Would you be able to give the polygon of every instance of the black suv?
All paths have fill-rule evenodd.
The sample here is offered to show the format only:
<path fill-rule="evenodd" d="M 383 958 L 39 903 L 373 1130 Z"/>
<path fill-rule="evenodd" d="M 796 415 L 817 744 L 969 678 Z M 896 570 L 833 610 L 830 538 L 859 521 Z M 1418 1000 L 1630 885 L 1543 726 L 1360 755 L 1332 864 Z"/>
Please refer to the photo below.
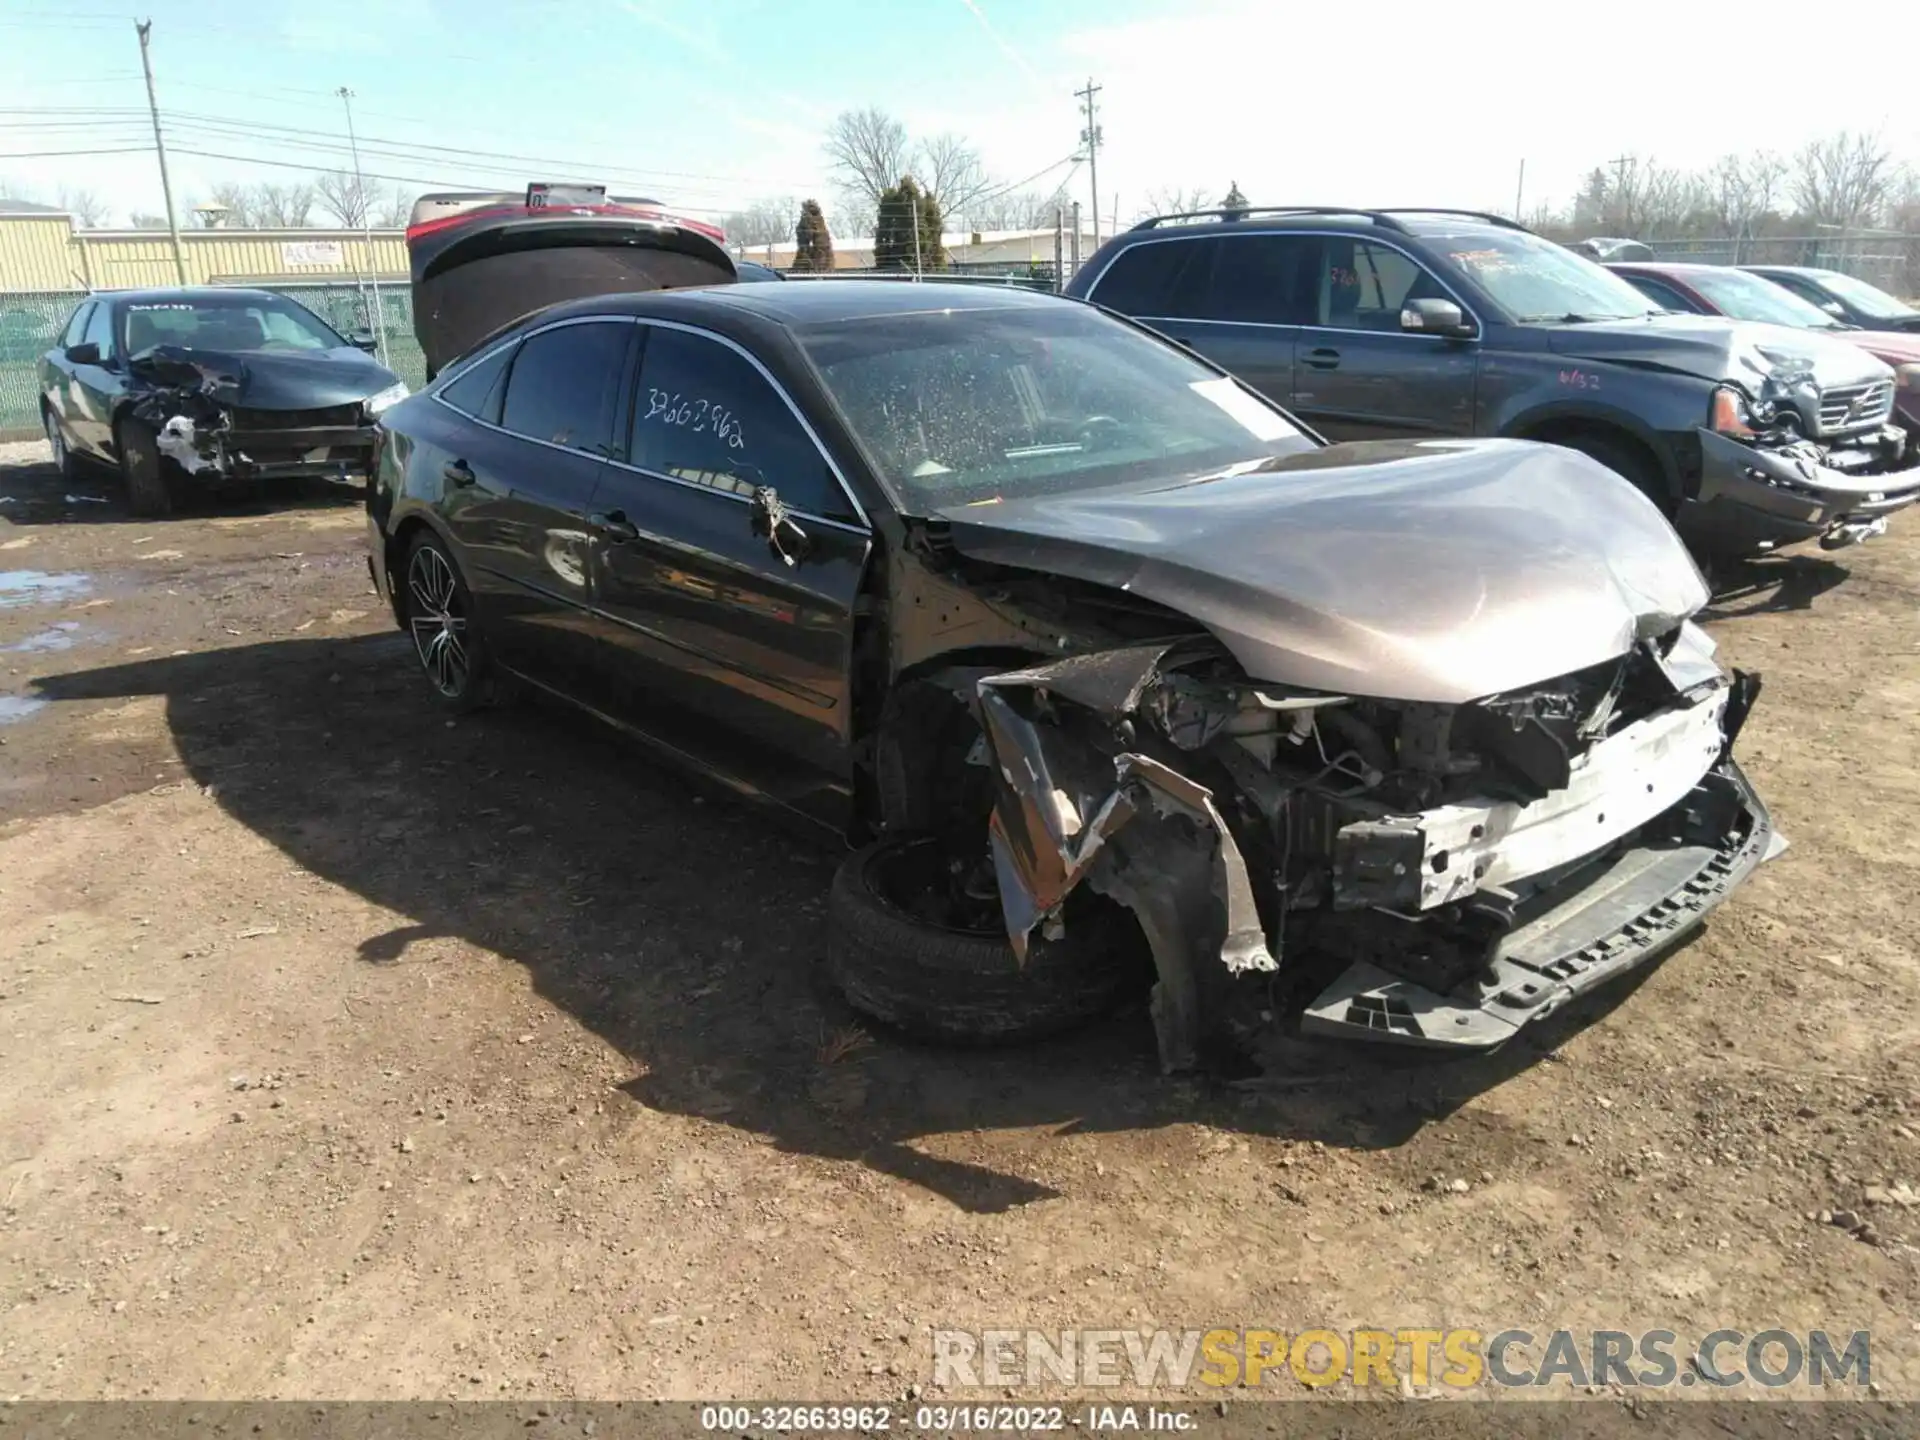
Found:
<path fill-rule="evenodd" d="M 1598 458 L 1654 499 L 1702 554 L 1738 555 L 1814 538 L 1830 549 L 1882 532 L 1888 515 L 1920 498 L 1920 459 L 1892 418 L 1896 380 L 1890 368 L 1854 346 L 1797 330 L 1666 312 L 1601 266 L 1500 217 L 1465 211 L 1289 208 L 1187 213 L 1148 220 L 1104 244 L 1072 279 L 1068 293 L 1137 319 L 1227 368 L 1334 440 L 1501 435 L 1559 443 Z"/>

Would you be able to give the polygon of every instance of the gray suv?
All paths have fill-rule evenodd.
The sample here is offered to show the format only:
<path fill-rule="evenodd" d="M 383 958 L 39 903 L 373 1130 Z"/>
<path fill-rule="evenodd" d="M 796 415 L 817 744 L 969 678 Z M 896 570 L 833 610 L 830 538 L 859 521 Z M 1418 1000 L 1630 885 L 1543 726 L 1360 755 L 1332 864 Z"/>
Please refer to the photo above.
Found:
<path fill-rule="evenodd" d="M 1701 555 L 1744 555 L 1814 538 L 1831 549 L 1883 532 L 1887 516 L 1920 498 L 1920 459 L 1893 418 L 1895 374 L 1860 348 L 1802 331 L 1664 311 L 1607 269 L 1498 216 L 1465 211 L 1290 208 L 1188 213 L 1149 220 L 1105 243 L 1076 274 L 1067 292 L 1138 320 L 1223 366 L 1333 440 L 1501 436 L 1549 441 L 1585 452 L 1626 477 L 1668 515 Z"/>

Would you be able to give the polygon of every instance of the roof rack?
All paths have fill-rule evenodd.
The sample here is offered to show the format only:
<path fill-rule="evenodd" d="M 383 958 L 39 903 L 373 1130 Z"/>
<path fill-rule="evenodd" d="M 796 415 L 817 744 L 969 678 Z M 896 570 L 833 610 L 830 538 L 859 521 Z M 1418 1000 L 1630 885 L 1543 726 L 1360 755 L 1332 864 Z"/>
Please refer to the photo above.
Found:
<path fill-rule="evenodd" d="M 1399 233 L 1410 233 L 1409 227 L 1396 217 L 1403 215 L 1440 215 L 1470 218 L 1509 229 L 1523 231 L 1526 227 L 1511 218 L 1486 212 L 1440 207 L 1405 207 L 1377 208 L 1321 206 L 1256 206 L 1241 208 L 1213 208 L 1150 217 L 1131 226 L 1134 231 L 1150 230 L 1165 222 L 1209 218 L 1230 222 L 1256 215 L 1292 216 L 1333 215 L 1354 216 Z"/>
<path fill-rule="evenodd" d="M 1234 208 L 1212 208 L 1154 216 L 1139 222 L 1130 228 L 1136 231 L 1154 229 L 1163 222 L 1205 218 L 1214 218 L 1229 222 L 1256 215 L 1348 215 L 1371 219 L 1389 229 L 1405 231 L 1406 227 L 1390 217 L 1386 212 L 1369 210 L 1363 207 L 1337 206 L 1255 206 Z"/>
<path fill-rule="evenodd" d="M 1525 232 L 1528 227 L 1513 218 L 1495 213 L 1447 207 L 1392 207 L 1369 213 L 1391 216 L 1406 214 L 1424 214 L 1470 218 L 1508 229 Z"/>

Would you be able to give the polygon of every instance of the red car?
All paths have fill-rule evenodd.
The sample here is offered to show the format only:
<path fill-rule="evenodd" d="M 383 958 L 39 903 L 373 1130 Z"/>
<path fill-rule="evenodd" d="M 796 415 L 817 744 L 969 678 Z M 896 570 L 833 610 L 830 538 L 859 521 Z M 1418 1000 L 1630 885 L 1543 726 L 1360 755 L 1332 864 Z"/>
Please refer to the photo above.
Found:
<path fill-rule="evenodd" d="M 1863 330 L 1846 326 L 1824 311 L 1773 282 L 1742 269 L 1706 264 L 1631 262 L 1607 266 L 1658 305 L 1678 312 L 1721 316 L 1833 333 L 1836 338 L 1853 342 L 1894 369 L 1898 385 L 1895 410 L 1906 429 L 1920 441 L 1920 334 Z"/>

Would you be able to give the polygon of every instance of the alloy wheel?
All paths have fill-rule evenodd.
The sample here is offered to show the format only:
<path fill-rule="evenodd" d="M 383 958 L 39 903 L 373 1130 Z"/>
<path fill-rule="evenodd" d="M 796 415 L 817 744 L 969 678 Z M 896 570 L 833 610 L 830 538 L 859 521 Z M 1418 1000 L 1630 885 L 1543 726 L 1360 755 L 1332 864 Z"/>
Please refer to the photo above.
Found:
<path fill-rule="evenodd" d="M 458 699 L 466 693 L 472 674 L 466 606 L 450 561 L 433 545 L 422 545 L 411 557 L 408 573 L 409 619 L 412 637 L 421 663 L 430 682 L 448 699 Z"/>

